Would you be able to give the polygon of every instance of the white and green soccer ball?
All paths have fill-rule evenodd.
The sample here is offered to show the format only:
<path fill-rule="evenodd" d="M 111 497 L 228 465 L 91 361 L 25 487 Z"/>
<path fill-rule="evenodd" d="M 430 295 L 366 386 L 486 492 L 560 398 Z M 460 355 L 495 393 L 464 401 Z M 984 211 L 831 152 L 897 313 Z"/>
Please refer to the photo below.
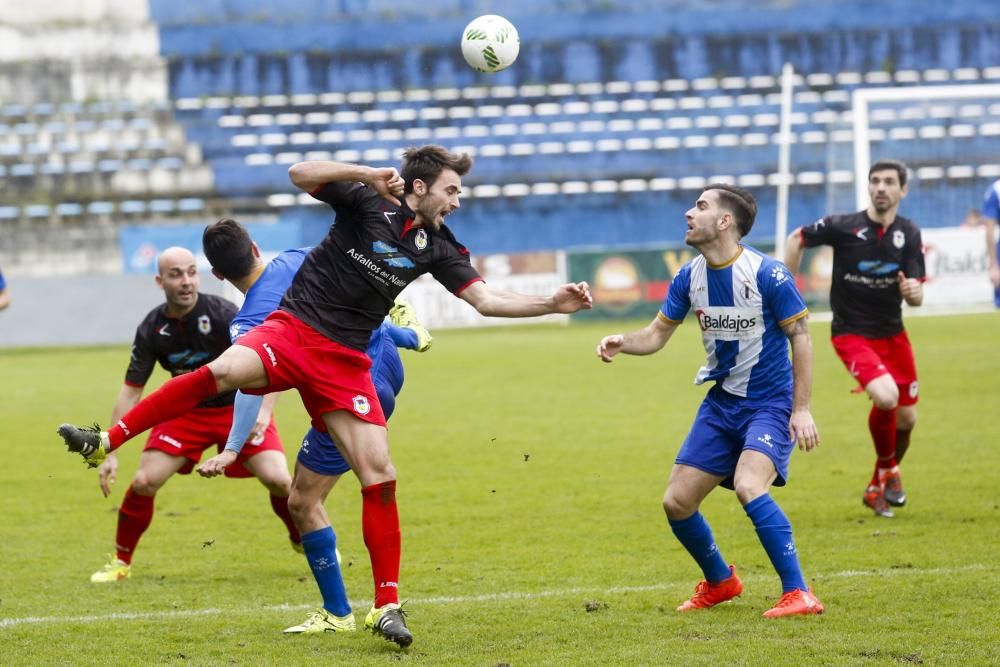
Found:
<path fill-rule="evenodd" d="M 516 28 L 504 17 L 496 15 L 483 15 L 470 22 L 463 31 L 461 44 L 462 54 L 468 64 L 478 72 L 491 73 L 501 71 L 513 64 L 519 53 L 520 42 Z"/>

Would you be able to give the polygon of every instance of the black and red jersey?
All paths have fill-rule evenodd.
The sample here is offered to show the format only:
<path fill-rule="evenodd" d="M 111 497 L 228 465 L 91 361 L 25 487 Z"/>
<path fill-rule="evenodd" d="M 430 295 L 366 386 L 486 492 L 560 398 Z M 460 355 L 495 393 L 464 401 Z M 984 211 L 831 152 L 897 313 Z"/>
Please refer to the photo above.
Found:
<path fill-rule="evenodd" d="M 854 334 L 872 338 L 882 338 L 903 332 L 901 303 L 902 299 L 898 283 L 899 270 L 908 278 L 924 279 L 926 274 L 920 229 L 911 221 L 898 215 L 888 229 L 870 219 L 865 210 L 854 214 L 827 216 L 801 230 L 803 246 L 831 245 L 834 250 L 833 271 L 830 298 L 833 315 L 831 335 Z"/>
<path fill-rule="evenodd" d="M 445 225 L 438 231 L 412 226 L 415 215 L 404 202 L 399 207 L 384 199 L 373 189 L 363 184 L 334 182 L 323 186 L 313 193 L 314 197 L 329 204 L 336 212 L 335 223 L 326 237 L 306 258 L 279 306 L 335 342 L 362 351 L 366 349 L 373 330 L 380 325 L 399 293 L 417 277 L 428 272 L 449 291 L 455 294 L 482 277 L 471 265 L 468 252 Z"/>
<path fill-rule="evenodd" d="M 144 387 L 157 362 L 174 377 L 193 371 L 219 357 L 230 345 L 229 326 L 238 309 L 232 302 L 214 295 L 200 294 L 194 308 L 180 319 L 167 316 L 165 303 L 153 309 L 144 319 L 137 328 L 132 348 L 131 358 L 124 381 L 131 386 Z M 197 407 L 219 407 L 233 404 L 235 392 L 227 392 L 216 397 L 204 401 Z"/>

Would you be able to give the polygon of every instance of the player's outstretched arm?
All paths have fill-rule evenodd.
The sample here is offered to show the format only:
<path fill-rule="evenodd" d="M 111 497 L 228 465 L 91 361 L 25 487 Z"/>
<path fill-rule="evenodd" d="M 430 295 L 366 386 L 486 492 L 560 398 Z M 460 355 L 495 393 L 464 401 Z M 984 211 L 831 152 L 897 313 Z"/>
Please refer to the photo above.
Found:
<path fill-rule="evenodd" d="M 803 252 L 801 228 L 797 228 L 789 234 L 786 240 L 784 262 L 787 268 L 795 275 L 799 272 Z"/>
<path fill-rule="evenodd" d="M 615 334 L 604 337 L 597 346 L 597 356 L 603 361 L 609 364 L 618 353 L 634 355 L 648 355 L 656 352 L 663 348 L 680 323 L 665 320 L 658 315 L 651 323 L 642 329 L 625 334 Z"/>
<path fill-rule="evenodd" d="M 568 283 L 561 286 L 550 296 L 532 296 L 508 291 L 489 288 L 485 283 L 475 282 L 461 292 L 460 297 L 475 308 L 481 315 L 499 317 L 530 317 L 558 313 L 568 314 L 593 307 L 593 302 L 589 286 L 586 282 Z"/>
<path fill-rule="evenodd" d="M 383 167 L 377 168 L 330 161 L 304 161 L 292 165 L 289 169 L 289 178 L 295 186 L 308 193 L 312 193 L 326 184 L 336 182 L 361 182 L 373 188 L 384 198 L 398 206 L 404 191 L 404 181 L 394 167 Z"/>
<path fill-rule="evenodd" d="M 5 288 L 0 288 L 0 310 L 3 310 L 10 306 L 11 301 L 9 288 L 3 287 Z"/>
<path fill-rule="evenodd" d="M 794 383 L 792 412 L 789 425 L 792 440 L 798 443 L 800 449 L 810 451 L 820 443 L 818 430 L 810 410 L 813 354 L 807 315 L 782 325 L 782 329 L 790 341 L 792 352 L 793 384 Z"/>

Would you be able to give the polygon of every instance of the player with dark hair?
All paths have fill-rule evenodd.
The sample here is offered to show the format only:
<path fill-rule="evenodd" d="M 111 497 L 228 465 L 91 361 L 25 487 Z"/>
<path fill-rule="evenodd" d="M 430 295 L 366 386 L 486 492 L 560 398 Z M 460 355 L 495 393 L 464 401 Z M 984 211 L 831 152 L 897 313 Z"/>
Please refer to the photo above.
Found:
<path fill-rule="evenodd" d="M 728 564 L 719 551 L 710 527 L 698 509 L 707 495 L 719 485 L 734 490 L 781 580 L 783 594 L 775 606 L 763 614 L 766 618 L 823 613 L 823 606 L 810 590 L 801 571 L 788 518 L 769 494 L 770 487 L 786 484 L 789 460 L 796 443 L 807 452 L 819 444 L 819 435 L 810 411 L 812 354 L 805 304 L 785 266 L 740 241 L 752 229 L 757 207 L 751 194 L 731 184 L 709 184 L 687 214 L 686 242 L 701 254 L 683 266 L 674 278 L 663 305 L 649 326 L 630 333 L 605 336 L 596 348 L 600 360 L 610 363 L 616 354 L 649 355 L 661 350 L 691 310 L 697 317 L 708 359 L 695 378 L 696 384 L 714 381 L 675 460 L 662 503 L 673 533 L 701 568 L 705 577 L 695 588 L 695 594 L 677 608 L 682 612 L 708 608 L 739 596 L 744 588 L 734 566 Z M 787 357 L 791 341 L 792 363 Z"/>
<path fill-rule="evenodd" d="M 245 295 L 244 303 L 229 327 L 233 343 L 274 311 L 311 248 L 284 251 L 265 265 L 258 248 L 242 225 L 231 219 L 224 219 L 206 227 L 203 236 L 203 249 L 216 277 L 227 280 Z M 323 599 L 323 606 L 312 612 L 304 623 L 286 629 L 285 633 L 353 632 L 355 623 L 340 570 L 335 533 L 325 513 L 323 525 L 316 527 L 310 516 L 311 506 L 303 505 L 297 495 L 288 502 L 292 515 L 302 534 L 303 549 Z M 387 421 L 394 410 L 396 397 L 402 389 L 404 373 L 397 346 L 425 352 L 431 345 L 431 336 L 417 321 L 408 303 L 399 300 L 389 313 L 389 321 L 384 321 L 372 334 L 366 352 L 372 362 L 371 376 Z M 316 478 L 301 486 L 318 486 L 324 499 L 349 466 L 328 434 L 311 428 L 303 439 L 295 470 L 296 478 Z M 199 467 L 201 476 L 213 477 L 223 473 L 236 459 L 244 445 L 261 426 L 254 421 L 264 397 L 238 391 L 232 427 L 225 450 Z"/>
<path fill-rule="evenodd" d="M 471 158 L 452 154 L 440 146 L 430 145 L 405 151 L 401 174 L 391 167 L 378 168 L 325 161 L 301 162 L 288 170 L 293 184 L 334 208 L 336 220 L 325 239 L 308 254 L 276 311 L 202 371 L 169 381 L 103 433 L 63 424 L 59 431 L 70 450 L 96 461 L 137 434 L 175 414 L 194 401 L 236 388 L 251 393 L 268 393 L 297 388 L 317 430 L 329 431 L 362 484 L 362 530 L 372 565 L 375 590 L 374 603 L 366 618 L 366 628 L 404 647 L 413 642 L 397 600 L 401 541 L 396 500 L 396 474 L 389 455 L 385 421 L 369 372 L 370 361 L 364 353 L 374 329 L 380 325 L 399 293 L 421 274 L 428 273 L 484 316 L 526 317 L 557 313 L 570 313 L 593 306 L 587 283 L 562 284 L 551 296 L 531 296 L 489 288 L 471 264 L 468 253 L 444 223 L 444 218 L 460 207 L 461 178 L 471 168 Z M 322 526 L 322 488 L 302 488 L 302 478 L 293 481 L 293 494 Z"/>
<path fill-rule="evenodd" d="M 112 413 L 113 423 L 139 402 L 146 384 L 157 362 L 174 377 L 190 376 L 221 355 L 230 345 L 228 329 L 236 310 L 235 305 L 220 297 L 199 293 L 199 277 L 195 258 L 186 248 L 172 247 L 162 252 L 158 260 L 157 283 L 165 293 L 165 303 L 151 310 L 136 330 L 130 362 Z M 233 417 L 233 392 L 226 392 L 214 397 L 207 396 L 158 424 L 150 433 L 133 480 L 119 508 L 116 538 L 116 555 L 90 579 L 96 583 L 114 582 L 128 577 L 135 548 L 152 521 L 155 495 L 174 473 L 189 474 L 207 448 L 225 444 Z M 245 448 L 226 473 L 230 478 L 256 476 L 269 490 L 272 509 L 286 525 L 292 545 L 300 550 L 300 538 L 288 509 L 288 499 L 291 482 L 282 446 L 269 411 L 263 411 L 261 418 L 263 425 L 259 439 Z M 99 465 L 99 483 L 105 498 L 110 494 L 110 486 L 115 480 L 118 464 L 116 455 L 108 455 Z"/>
<path fill-rule="evenodd" d="M 830 244 L 834 251 L 830 299 L 833 316 L 831 328 L 832 344 L 845 366 L 873 402 L 868 421 L 877 456 L 871 480 L 863 495 L 863 502 L 878 516 L 893 518 L 893 506 L 903 506 L 906 501 L 898 465 L 908 449 L 916 418 L 918 383 L 912 347 L 903 326 L 901 301 L 917 307 L 923 302 L 924 258 L 920 229 L 911 221 L 898 215 L 898 206 L 907 193 L 907 171 L 903 162 L 884 160 L 872 164 L 868 176 L 869 206 L 864 210 L 853 214 L 828 216 L 790 233 L 786 246 L 786 264 L 797 273 L 804 248 Z"/>

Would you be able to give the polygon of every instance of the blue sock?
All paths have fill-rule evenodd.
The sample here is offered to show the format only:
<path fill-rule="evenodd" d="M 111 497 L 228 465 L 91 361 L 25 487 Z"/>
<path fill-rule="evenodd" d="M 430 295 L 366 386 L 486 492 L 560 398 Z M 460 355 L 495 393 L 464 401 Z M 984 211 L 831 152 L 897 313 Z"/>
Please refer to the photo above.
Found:
<path fill-rule="evenodd" d="M 808 590 L 798 560 L 789 520 L 769 494 L 766 493 L 747 504 L 743 509 L 754 524 L 758 537 L 781 580 L 784 593 L 797 589 Z"/>
<path fill-rule="evenodd" d="M 398 347 L 415 350 L 419 345 L 419 341 L 416 332 L 409 328 L 397 326 L 386 321 L 386 329 L 394 343 Z"/>
<path fill-rule="evenodd" d="M 716 544 L 710 527 L 699 511 L 689 517 L 680 521 L 668 520 L 673 533 L 701 568 L 707 581 L 714 584 L 729 578 L 731 574 L 731 569 L 721 555 Z"/>
<path fill-rule="evenodd" d="M 323 600 L 323 607 L 334 615 L 342 617 L 352 613 L 339 566 L 336 557 L 336 537 L 331 525 L 327 527 L 302 535 L 302 542 L 307 560 L 320 590 Z"/>

